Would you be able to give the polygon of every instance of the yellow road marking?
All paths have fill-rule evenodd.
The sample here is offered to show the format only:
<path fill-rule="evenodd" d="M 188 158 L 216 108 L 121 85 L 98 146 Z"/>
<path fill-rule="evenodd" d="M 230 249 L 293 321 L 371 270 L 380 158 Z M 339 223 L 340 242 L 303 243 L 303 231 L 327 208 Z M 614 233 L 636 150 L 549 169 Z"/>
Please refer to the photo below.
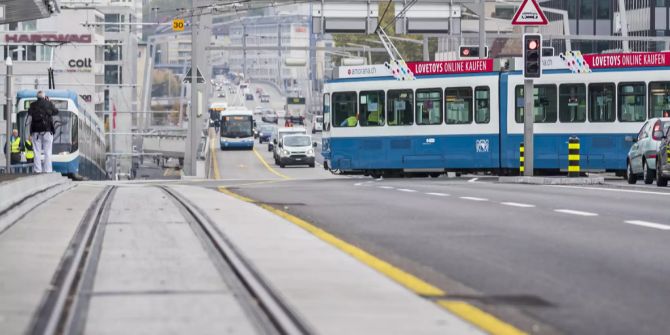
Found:
<path fill-rule="evenodd" d="M 265 160 L 256 149 L 257 148 L 253 148 L 253 151 L 256 156 L 266 168 L 267 170 L 283 179 L 287 180 L 292 178 L 278 172 L 268 164 Z"/>
<path fill-rule="evenodd" d="M 521 335 L 526 333 L 499 319 L 490 314 L 486 313 L 474 306 L 465 302 L 457 301 L 439 300 L 437 303 L 454 314 L 471 323 L 483 330 L 491 334 L 504 335 Z"/>
<path fill-rule="evenodd" d="M 212 167 L 214 171 L 214 179 L 220 179 L 220 175 L 218 162 L 218 158 L 216 154 L 215 146 L 211 144 L 213 143 L 211 142 L 215 139 L 214 138 L 210 138 L 210 154 L 212 162 Z"/>
<path fill-rule="evenodd" d="M 370 267 L 376 270 L 415 293 L 425 297 L 440 297 L 446 295 L 446 292 L 435 286 L 361 249 L 310 223 L 291 214 L 255 200 L 235 193 L 223 187 L 219 187 L 219 191 L 243 201 L 256 204 L 265 209 L 308 231 L 323 241 L 341 250 Z M 456 301 L 438 300 L 437 304 L 484 331 L 496 335 L 522 335 L 526 333 L 482 310 L 466 302 Z"/>

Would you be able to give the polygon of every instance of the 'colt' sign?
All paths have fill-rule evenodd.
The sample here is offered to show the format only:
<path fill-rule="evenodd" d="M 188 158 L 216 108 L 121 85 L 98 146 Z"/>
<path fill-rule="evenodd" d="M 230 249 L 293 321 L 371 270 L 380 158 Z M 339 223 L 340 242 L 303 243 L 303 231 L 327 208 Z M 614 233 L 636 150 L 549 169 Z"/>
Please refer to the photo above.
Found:
<path fill-rule="evenodd" d="M 88 34 L 18 34 L 5 34 L 5 43 L 29 43 L 52 42 L 75 43 L 92 43 L 92 35 Z"/>

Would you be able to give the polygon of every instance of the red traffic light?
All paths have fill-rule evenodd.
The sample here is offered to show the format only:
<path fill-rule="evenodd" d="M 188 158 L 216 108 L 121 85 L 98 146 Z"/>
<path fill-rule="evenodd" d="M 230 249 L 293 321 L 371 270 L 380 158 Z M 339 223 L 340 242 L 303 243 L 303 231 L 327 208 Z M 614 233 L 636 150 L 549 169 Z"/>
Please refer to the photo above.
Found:
<path fill-rule="evenodd" d="M 463 48 L 461 52 L 462 55 L 465 56 L 469 56 L 470 54 L 470 49 L 468 48 Z"/>
<path fill-rule="evenodd" d="M 532 39 L 528 41 L 527 49 L 530 50 L 534 50 L 538 49 L 539 45 L 540 45 L 539 40 Z"/>

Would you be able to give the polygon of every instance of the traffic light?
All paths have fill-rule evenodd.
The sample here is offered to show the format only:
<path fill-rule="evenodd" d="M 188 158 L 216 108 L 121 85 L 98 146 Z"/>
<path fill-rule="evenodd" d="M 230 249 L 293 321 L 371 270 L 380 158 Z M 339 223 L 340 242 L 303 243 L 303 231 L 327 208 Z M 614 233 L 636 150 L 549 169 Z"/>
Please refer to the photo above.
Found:
<path fill-rule="evenodd" d="M 542 36 L 539 34 L 523 34 L 523 40 L 524 44 L 523 46 L 524 68 L 524 78 L 540 78 L 541 76 L 542 41 Z"/>
<path fill-rule="evenodd" d="M 468 45 L 463 45 L 465 46 L 460 46 L 459 52 L 460 58 L 470 58 L 468 57 L 476 58 L 480 57 L 479 51 L 479 47 L 478 46 Z M 488 56 L 488 47 L 485 47 L 484 55 Z"/>

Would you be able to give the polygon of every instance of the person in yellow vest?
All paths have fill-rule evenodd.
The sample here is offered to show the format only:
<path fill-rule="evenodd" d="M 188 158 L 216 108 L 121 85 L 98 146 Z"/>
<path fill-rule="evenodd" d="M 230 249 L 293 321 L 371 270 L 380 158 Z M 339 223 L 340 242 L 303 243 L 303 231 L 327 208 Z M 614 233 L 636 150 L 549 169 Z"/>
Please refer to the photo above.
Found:
<path fill-rule="evenodd" d="M 22 146 L 21 139 L 19 136 L 17 129 L 13 129 L 12 134 L 9 140 L 10 146 L 10 164 L 21 164 L 21 156 Z M 5 145 L 4 150 L 6 154 L 6 147 Z"/>
<path fill-rule="evenodd" d="M 25 144 L 25 155 L 27 163 L 33 163 L 34 161 L 35 154 L 33 150 L 32 139 L 31 135 L 26 139 Z"/>
<path fill-rule="evenodd" d="M 342 127 L 354 127 L 357 125 L 358 121 L 358 116 L 357 114 L 355 115 L 350 116 L 342 121 L 340 125 Z"/>

